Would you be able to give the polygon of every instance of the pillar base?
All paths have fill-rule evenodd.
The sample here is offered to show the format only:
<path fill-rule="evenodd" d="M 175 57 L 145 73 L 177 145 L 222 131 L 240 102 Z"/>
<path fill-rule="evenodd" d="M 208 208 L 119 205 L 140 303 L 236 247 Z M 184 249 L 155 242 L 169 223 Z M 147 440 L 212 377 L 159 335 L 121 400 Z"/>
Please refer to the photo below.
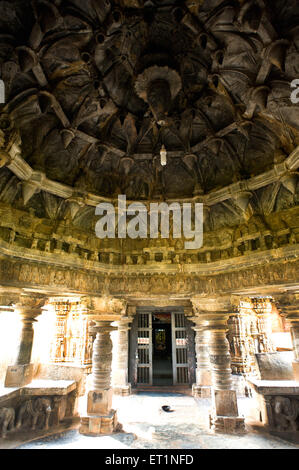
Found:
<path fill-rule="evenodd" d="M 21 387 L 27 385 L 31 383 L 33 379 L 33 375 L 34 365 L 32 364 L 26 364 L 24 365 L 18 365 L 8 366 L 6 374 L 5 383 L 5 387 L 11 388 L 14 387 Z"/>
<path fill-rule="evenodd" d="M 131 384 L 125 384 L 127 385 L 115 386 L 113 388 L 113 392 L 115 395 L 126 396 L 132 395 L 131 394 Z"/>
<path fill-rule="evenodd" d="M 245 421 L 244 417 L 238 415 L 238 411 L 236 391 L 234 390 L 216 390 L 212 389 L 212 405 L 213 407 L 209 414 L 209 425 L 212 430 L 216 432 L 223 433 L 232 433 L 236 434 L 245 432 Z"/>
<path fill-rule="evenodd" d="M 80 434 L 91 436 L 97 436 L 111 434 L 115 432 L 121 432 L 122 427 L 117 421 L 117 414 L 115 410 L 110 410 L 110 413 L 107 415 L 90 415 L 81 417 L 81 422 L 79 430 Z"/>
<path fill-rule="evenodd" d="M 218 416 L 210 412 L 209 417 L 209 425 L 210 429 L 217 433 L 238 434 L 245 434 L 245 421 L 244 417 Z"/>
<path fill-rule="evenodd" d="M 212 405 L 216 416 L 220 416 L 237 417 L 238 415 L 237 396 L 235 390 L 217 390 L 212 389 Z"/>
<path fill-rule="evenodd" d="M 293 368 L 294 380 L 299 382 L 299 362 L 293 362 L 292 367 L 293 365 Z"/>
<path fill-rule="evenodd" d="M 210 386 L 206 386 L 194 384 L 192 386 L 192 396 L 196 398 L 210 398 L 211 396 L 211 388 Z"/>
<path fill-rule="evenodd" d="M 112 389 L 104 389 L 99 391 L 90 390 L 87 395 L 87 413 L 90 414 L 100 415 L 104 415 L 104 416 L 109 414 L 112 407 L 112 399 L 113 393 Z"/>

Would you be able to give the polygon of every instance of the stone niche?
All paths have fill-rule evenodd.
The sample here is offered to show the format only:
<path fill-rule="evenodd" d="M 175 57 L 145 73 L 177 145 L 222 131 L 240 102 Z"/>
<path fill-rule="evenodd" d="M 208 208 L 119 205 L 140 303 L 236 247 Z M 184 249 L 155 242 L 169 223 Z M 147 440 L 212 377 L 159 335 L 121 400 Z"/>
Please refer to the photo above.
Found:
<path fill-rule="evenodd" d="M 36 380 L 30 384 L 21 388 L 3 388 L 0 392 L 0 449 L 1 447 L 1 442 L 14 441 L 20 442 L 29 441 L 34 438 L 44 436 L 72 426 L 75 422 L 79 420 L 78 411 L 78 387 L 75 381 L 70 381 L 62 380 L 58 381 L 44 380 Z"/>

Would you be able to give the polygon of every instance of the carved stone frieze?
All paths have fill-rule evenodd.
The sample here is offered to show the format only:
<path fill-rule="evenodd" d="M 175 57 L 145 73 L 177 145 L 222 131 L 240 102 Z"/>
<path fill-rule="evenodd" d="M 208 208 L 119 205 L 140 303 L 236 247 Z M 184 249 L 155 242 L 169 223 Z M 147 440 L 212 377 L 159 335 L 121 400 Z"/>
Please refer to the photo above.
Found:
<path fill-rule="evenodd" d="M 96 273 L 92 271 L 63 268 L 34 262 L 16 261 L 1 258 L 0 263 L 0 282 L 2 286 L 33 287 L 49 292 L 74 292 L 84 294 L 115 296 L 132 296 L 180 294 L 187 296 L 201 295 L 212 296 L 222 292 L 230 293 L 252 289 L 271 287 L 286 285 L 295 285 L 298 281 L 298 262 L 295 258 L 287 263 L 283 261 L 276 262 L 273 260 L 265 265 L 247 266 L 241 269 L 236 266 L 229 271 L 219 274 L 215 272 L 210 274 L 178 273 L 161 274 L 155 273 Z"/>

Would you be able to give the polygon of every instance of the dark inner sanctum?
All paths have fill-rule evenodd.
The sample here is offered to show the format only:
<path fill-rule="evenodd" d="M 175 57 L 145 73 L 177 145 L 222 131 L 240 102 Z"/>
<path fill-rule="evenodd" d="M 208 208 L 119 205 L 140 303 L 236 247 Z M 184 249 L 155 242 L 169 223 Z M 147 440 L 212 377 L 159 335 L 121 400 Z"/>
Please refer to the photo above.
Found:
<path fill-rule="evenodd" d="M 172 355 L 172 341 L 171 318 L 171 314 L 165 314 L 164 317 L 160 318 L 154 315 L 153 326 L 153 333 L 154 337 L 153 346 L 154 349 L 153 354 L 153 385 L 173 385 Z"/>

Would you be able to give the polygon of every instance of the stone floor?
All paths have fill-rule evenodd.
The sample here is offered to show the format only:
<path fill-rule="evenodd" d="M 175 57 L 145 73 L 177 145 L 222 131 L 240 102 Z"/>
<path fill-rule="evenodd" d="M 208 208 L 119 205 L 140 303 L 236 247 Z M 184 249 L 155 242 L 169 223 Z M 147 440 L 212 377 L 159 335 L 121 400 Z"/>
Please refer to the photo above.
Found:
<path fill-rule="evenodd" d="M 299 449 L 299 442 L 291 442 L 264 432 L 260 427 L 247 425 L 247 433 L 239 436 L 224 434 L 215 434 L 208 430 L 208 412 L 210 405 L 210 399 L 198 399 L 178 393 L 144 392 L 127 397 L 114 397 L 114 407 L 118 409 L 119 420 L 123 425 L 125 433 L 118 433 L 111 436 L 91 437 L 80 435 L 76 429 L 62 433 L 19 446 L 18 449 Z M 251 403 L 250 398 L 239 399 L 239 408 L 240 414 L 247 415 L 248 408 Z M 166 414 L 162 409 L 162 405 L 169 405 L 174 411 Z M 84 401 L 80 404 L 84 407 Z"/>

